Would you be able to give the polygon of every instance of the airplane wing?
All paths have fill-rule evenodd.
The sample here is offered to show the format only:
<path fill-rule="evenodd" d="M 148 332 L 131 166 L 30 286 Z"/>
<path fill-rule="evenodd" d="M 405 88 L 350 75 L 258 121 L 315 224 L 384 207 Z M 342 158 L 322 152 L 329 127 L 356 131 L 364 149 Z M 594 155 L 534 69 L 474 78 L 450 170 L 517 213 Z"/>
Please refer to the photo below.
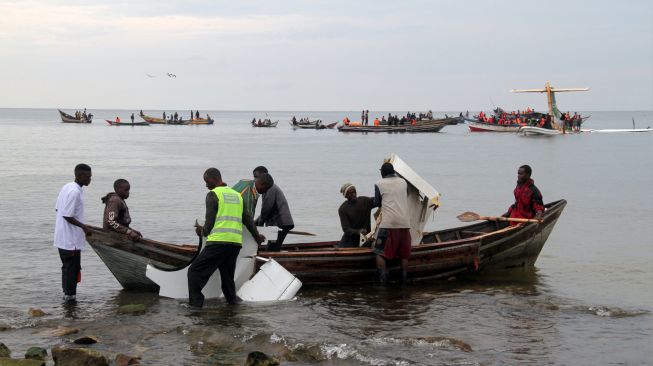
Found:
<path fill-rule="evenodd" d="M 535 92 L 542 93 L 546 92 L 546 89 L 513 89 L 509 91 L 514 93 L 527 92 Z"/>
<path fill-rule="evenodd" d="M 590 89 L 588 88 L 552 88 L 551 91 L 554 92 L 565 92 L 582 91 L 587 91 Z"/>

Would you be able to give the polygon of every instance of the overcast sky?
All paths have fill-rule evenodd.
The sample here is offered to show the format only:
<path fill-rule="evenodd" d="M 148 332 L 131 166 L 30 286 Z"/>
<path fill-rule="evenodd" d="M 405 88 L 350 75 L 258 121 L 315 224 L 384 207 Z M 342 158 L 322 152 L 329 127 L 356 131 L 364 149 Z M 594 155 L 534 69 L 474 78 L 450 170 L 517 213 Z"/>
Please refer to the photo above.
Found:
<path fill-rule="evenodd" d="M 474 110 L 491 108 L 493 104 L 516 109 L 529 105 L 545 110 L 546 98 L 539 94 L 511 94 L 510 88 L 542 88 L 547 80 L 557 87 L 590 87 L 590 92 L 560 94 L 557 101 L 562 110 L 653 110 L 653 2 L 649 0 L 609 1 L 354 1 L 196 0 L 174 1 L 0 1 L 0 107 L 37 107 L 150 109 L 285 110 Z"/>

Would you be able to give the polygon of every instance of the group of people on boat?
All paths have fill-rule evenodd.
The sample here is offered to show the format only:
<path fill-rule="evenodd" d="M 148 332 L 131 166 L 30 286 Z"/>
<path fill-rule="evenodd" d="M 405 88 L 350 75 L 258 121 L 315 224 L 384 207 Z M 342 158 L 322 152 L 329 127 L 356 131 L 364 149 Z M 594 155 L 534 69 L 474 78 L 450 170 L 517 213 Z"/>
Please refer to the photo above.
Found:
<path fill-rule="evenodd" d="M 88 114 L 85 107 L 83 110 L 84 111 L 78 111 L 80 110 L 75 111 L 74 116 L 75 119 L 80 120 L 91 120 L 93 116 L 93 114 L 89 113 Z"/>
<path fill-rule="evenodd" d="M 571 116 L 569 111 L 565 113 L 562 113 L 560 119 L 563 124 L 563 128 L 566 130 L 576 132 L 580 132 L 581 128 L 582 121 L 582 117 L 576 112 Z"/>
<path fill-rule="evenodd" d="M 306 125 L 314 125 L 318 126 L 322 124 L 322 120 L 318 119 L 313 121 L 311 121 L 308 117 L 297 120 L 295 116 L 293 116 L 291 120 L 291 122 L 293 126 Z"/>
<path fill-rule="evenodd" d="M 342 248 L 350 248 L 373 244 L 379 278 L 380 283 L 388 283 L 388 272 L 386 268 L 386 260 L 399 259 L 402 272 L 402 284 L 408 280 L 407 265 L 411 252 L 411 244 L 407 186 L 406 181 L 395 173 L 393 165 L 389 163 L 384 163 L 381 168 L 381 180 L 377 181 L 374 188 L 374 197 L 358 196 L 356 188 L 352 183 L 346 183 L 341 186 L 340 193 L 346 198 L 338 210 L 343 235 L 338 246 Z M 515 201 L 503 216 L 510 218 L 541 219 L 544 209 L 542 195 L 531 177 L 532 171 L 531 166 L 524 165 L 518 168 L 517 179 L 517 186 L 514 191 Z M 371 230 L 371 213 L 373 208 L 381 207 L 374 216 L 377 220 L 378 232 L 376 239 L 365 237 Z"/>
<path fill-rule="evenodd" d="M 202 176 L 208 190 L 205 200 L 205 221 L 203 225 L 195 224 L 196 235 L 206 237 L 205 249 L 198 254 L 188 270 L 189 305 L 195 307 L 203 307 L 204 297 L 201 291 L 216 270 L 220 271 L 223 293 L 228 304 L 235 304 L 241 301 L 237 296 L 234 280 L 237 259 L 243 243 L 243 228 L 247 229 L 258 244 L 262 244 L 267 239 L 258 232 L 257 226 L 278 226 L 276 240 L 267 240 L 266 251 L 280 251 L 288 233 L 294 229 L 294 223 L 286 197 L 265 166 L 258 166 L 252 171 L 253 179 L 242 179 L 231 188 L 224 182 L 220 171 L 216 168 L 208 168 Z M 396 173 L 392 164 L 387 162 L 380 167 L 381 178 L 374 186 L 374 197 L 358 196 L 356 188 L 352 183 L 344 183 L 339 190 L 345 199 L 338 210 L 343 235 L 337 247 L 350 248 L 372 245 L 380 282 L 384 284 L 388 282 L 387 260 L 399 260 L 402 273 L 401 282 L 406 284 L 409 275 L 407 271 L 412 245 L 407 181 Z M 62 287 L 65 301 L 75 301 L 81 266 L 81 251 L 85 246 L 85 236 L 93 235 L 84 218 L 83 187 L 90 184 L 92 175 L 91 166 L 79 163 L 74 170 L 75 180 L 63 186 L 58 196 L 55 208 L 56 214 L 54 237 L 54 246 L 58 248 L 60 259 L 62 263 Z M 123 234 L 133 241 L 142 240 L 142 233 L 130 227 L 131 217 L 126 202 L 130 195 L 130 183 L 121 177 L 114 182 L 112 191 L 100 199 L 105 205 L 103 220 L 103 229 Z M 515 201 L 504 215 L 510 218 L 541 219 L 544 211 L 542 195 L 531 177 L 532 169 L 527 164 L 518 168 L 517 186 L 514 191 Z M 371 211 L 375 208 L 380 208 L 375 215 L 378 230 L 375 240 L 371 235 Z M 263 196 L 259 218 L 254 219 L 259 194 Z"/>
<path fill-rule="evenodd" d="M 259 119 L 253 118 L 252 122 L 250 123 L 254 126 L 262 127 L 266 126 L 270 126 L 272 125 L 272 121 L 268 118 L 262 119 L 264 120 Z"/>
<path fill-rule="evenodd" d="M 395 126 L 409 124 L 416 125 L 417 121 L 433 119 L 433 114 L 430 109 L 428 112 L 419 114 L 408 112 L 404 116 L 400 117 L 397 114 L 393 115 L 389 112 L 387 118 L 383 115 L 380 119 L 377 116 L 373 121 L 373 126 Z M 361 115 L 362 117 L 361 122 L 352 122 L 347 116 L 343 120 L 343 124 L 346 126 L 368 126 L 369 112 L 370 111 L 364 110 Z"/>
<path fill-rule="evenodd" d="M 553 118 L 549 113 L 545 114 L 535 112 L 529 107 L 524 111 L 519 111 L 506 112 L 497 107 L 494 114 L 488 117 L 483 111 L 479 111 L 478 118 L 479 122 L 491 124 L 504 125 L 534 126 L 549 129 L 553 129 Z M 572 115 L 568 112 L 561 114 L 560 120 L 565 130 L 579 132 L 582 121 L 582 117 L 576 112 Z"/>

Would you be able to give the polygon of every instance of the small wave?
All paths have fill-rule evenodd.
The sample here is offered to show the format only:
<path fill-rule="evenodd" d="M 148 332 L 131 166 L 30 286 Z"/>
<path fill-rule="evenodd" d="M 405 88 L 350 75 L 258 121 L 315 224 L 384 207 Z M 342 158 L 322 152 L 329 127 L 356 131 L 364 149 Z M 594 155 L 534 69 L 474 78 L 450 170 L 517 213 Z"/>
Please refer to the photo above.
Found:
<path fill-rule="evenodd" d="M 429 346 L 439 348 L 453 348 L 461 350 L 465 352 L 472 352 L 473 350 L 470 345 L 458 339 L 448 337 L 430 336 L 424 337 L 410 337 L 394 338 L 390 337 L 378 338 L 374 338 L 370 341 L 381 345 L 388 344 L 397 344 L 409 346 Z"/>
<path fill-rule="evenodd" d="M 587 307 L 587 311 L 601 317 L 621 318 L 628 317 L 633 317 L 637 316 L 650 314 L 650 311 L 644 310 L 625 310 L 620 308 L 614 307 L 596 306 L 592 306 L 588 308 Z"/>

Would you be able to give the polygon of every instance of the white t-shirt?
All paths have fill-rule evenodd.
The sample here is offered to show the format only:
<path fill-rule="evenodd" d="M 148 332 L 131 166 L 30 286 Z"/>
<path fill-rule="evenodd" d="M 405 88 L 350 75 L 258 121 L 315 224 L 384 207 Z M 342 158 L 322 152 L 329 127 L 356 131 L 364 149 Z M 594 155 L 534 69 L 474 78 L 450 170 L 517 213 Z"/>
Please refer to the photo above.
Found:
<path fill-rule="evenodd" d="M 81 186 L 74 181 L 63 186 L 58 196 L 55 208 L 56 210 L 56 216 L 54 236 L 54 246 L 66 250 L 80 250 L 84 248 L 85 244 L 85 233 L 81 228 L 69 223 L 64 217 L 72 217 L 83 223 L 84 221 L 83 191 Z"/>

